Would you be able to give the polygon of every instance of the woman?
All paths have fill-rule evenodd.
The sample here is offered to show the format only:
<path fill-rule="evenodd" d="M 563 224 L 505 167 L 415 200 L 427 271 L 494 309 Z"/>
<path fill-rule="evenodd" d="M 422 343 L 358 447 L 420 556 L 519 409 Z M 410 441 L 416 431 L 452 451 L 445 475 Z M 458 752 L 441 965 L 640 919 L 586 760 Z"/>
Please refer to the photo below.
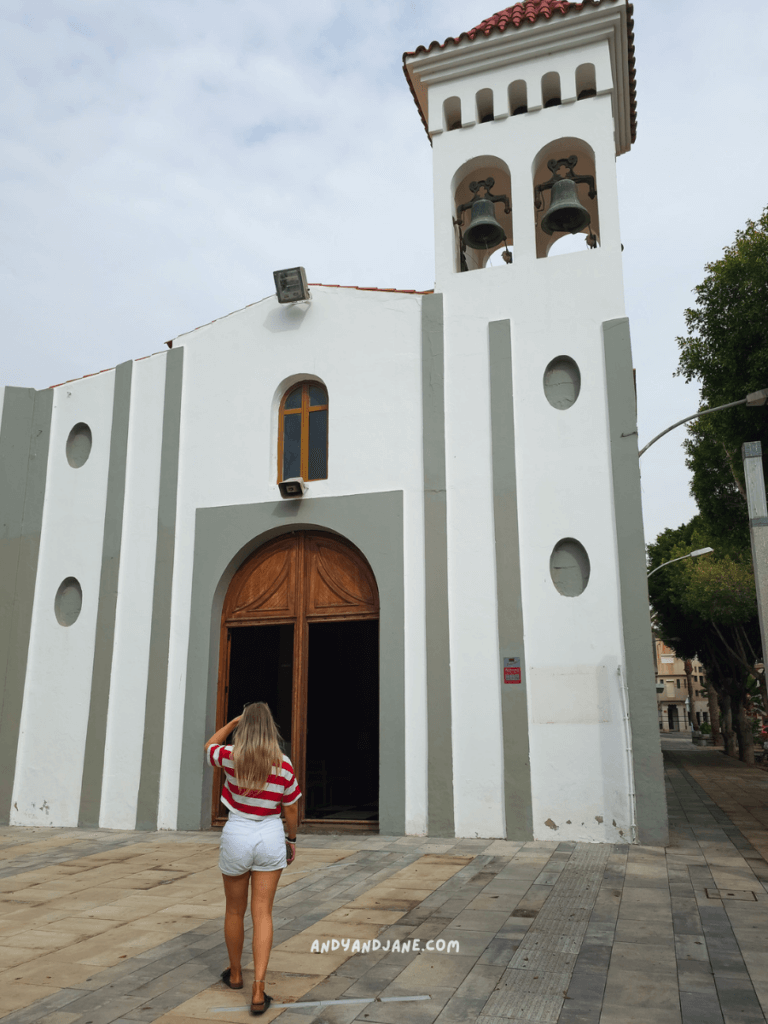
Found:
<path fill-rule="evenodd" d="M 253 923 L 254 980 L 250 1010 L 253 1015 L 263 1015 L 272 1000 L 263 990 L 273 936 L 272 909 L 275 892 L 283 868 L 294 860 L 300 791 L 291 762 L 280 750 L 278 731 L 268 705 L 260 702 L 246 705 L 243 712 L 216 732 L 204 745 L 210 764 L 223 768 L 226 778 L 220 801 L 230 810 L 222 834 L 219 863 L 226 897 L 225 936 L 230 965 L 221 975 L 225 984 L 234 989 L 243 988 L 241 957 L 244 938 L 244 916 L 248 901 L 248 886 L 251 879 L 251 904 Z M 237 730 L 234 745 L 222 745 L 236 725 Z M 285 808 L 287 836 L 283 832 L 280 817 L 281 807 Z"/>

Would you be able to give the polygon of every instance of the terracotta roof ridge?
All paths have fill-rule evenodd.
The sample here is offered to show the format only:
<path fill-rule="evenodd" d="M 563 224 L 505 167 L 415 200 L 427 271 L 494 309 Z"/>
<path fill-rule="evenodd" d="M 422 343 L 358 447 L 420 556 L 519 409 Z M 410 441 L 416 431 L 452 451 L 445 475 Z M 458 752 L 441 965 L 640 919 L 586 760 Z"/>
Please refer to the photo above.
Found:
<path fill-rule="evenodd" d="M 598 7 L 604 2 L 615 2 L 613 0 L 519 0 L 512 5 L 498 12 L 471 29 L 455 37 L 447 37 L 442 44 L 435 40 L 427 46 L 420 45 L 413 51 L 406 51 L 403 55 L 403 70 L 426 131 L 429 136 L 428 125 L 407 70 L 406 58 L 431 53 L 435 48 L 443 50 L 449 44 L 458 45 L 465 40 L 472 42 L 479 35 L 489 36 L 495 31 L 500 33 L 510 29 L 516 29 L 525 21 L 532 24 L 542 17 L 549 21 L 555 13 L 564 16 L 572 10 L 580 11 L 588 6 Z M 630 119 L 631 141 L 636 142 L 637 123 L 636 110 L 636 77 L 634 35 L 633 3 L 626 3 L 627 19 L 628 55 L 630 86 Z"/>
<path fill-rule="evenodd" d="M 51 385 L 47 388 L 42 390 L 47 390 L 65 386 L 67 384 L 74 383 L 78 381 L 102 374 L 111 372 L 115 370 L 117 366 L 107 367 L 107 368 L 82 375 L 79 377 L 66 380 L 57 384 Z M 158 355 L 164 355 L 164 353 L 161 350 L 142 356 L 137 357 L 130 361 L 136 362 L 151 358 Z M 165 344 L 170 346 L 170 342 L 165 342 Z"/>
<path fill-rule="evenodd" d="M 391 292 L 405 294 L 425 295 L 434 293 L 434 289 L 424 290 L 393 288 L 383 288 L 375 286 L 365 286 L 332 284 L 328 284 L 317 282 L 307 282 L 310 287 L 342 288 L 369 291 L 386 292 Z"/>

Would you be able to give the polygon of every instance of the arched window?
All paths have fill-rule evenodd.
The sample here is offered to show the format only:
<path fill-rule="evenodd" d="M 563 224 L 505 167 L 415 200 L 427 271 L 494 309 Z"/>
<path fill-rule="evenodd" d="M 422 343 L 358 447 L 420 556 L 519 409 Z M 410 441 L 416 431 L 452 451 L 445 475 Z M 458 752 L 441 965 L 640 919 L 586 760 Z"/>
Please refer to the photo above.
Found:
<path fill-rule="evenodd" d="M 444 127 L 448 131 L 462 128 L 461 103 L 460 98 L 454 96 L 445 100 L 443 105 Z"/>
<path fill-rule="evenodd" d="M 525 80 L 517 80 L 509 85 L 508 90 L 509 111 L 511 115 L 527 113 L 528 108 L 527 103 L 527 84 Z"/>
<path fill-rule="evenodd" d="M 486 123 L 494 120 L 494 95 L 492 89 L 486 88 L 479 91 L 476 95 L 477 119 L 479 123 Z"/>
<path fill-rule="evenodd" d="M 542 99 L 544 108 L 549 108 L 555 106 L 561 105 L 561 98 L 560 77 L 558 72 L 548 72 L 542 78 Z"/>
<path fill-rule="evenodd" d="M 327 479 L 328 445 L 328 398 L 325 386 L 315 381 L 305 381 L 290 388 L 283 397 L 280 407 L 280 421 L 278 453 L 278 465 L 279 481 L 301 476 L 305 480 Z"/>
<path fill-rule="evenodd" d="M 580 100 L 596 96 L 596 88 L 595 65 L 591 63 L 585 63 L 577 67 L 576 72 L 576 85 L 577 99 Z"/>

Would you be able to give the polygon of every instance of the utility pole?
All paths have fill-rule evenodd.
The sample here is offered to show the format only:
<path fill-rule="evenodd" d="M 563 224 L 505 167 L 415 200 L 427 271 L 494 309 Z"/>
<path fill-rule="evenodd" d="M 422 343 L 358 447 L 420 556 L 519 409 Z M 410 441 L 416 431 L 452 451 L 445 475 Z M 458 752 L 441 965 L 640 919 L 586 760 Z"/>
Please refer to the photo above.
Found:
<path fill-rule="evenodd" d="M 760 441 L 743 443 L 742 450 L 747 496 L 753 566 L 755 580 L 764 667 L 768 658 L 768 637 L 765 632 L 768 627 L 768 510 L 762 462 L 762 447 Z"/>
<path fill-rule="evenodd" d="M 696 731 L 698 726 L 695 720 L 694 707 L 694 693 L 692 677 L 693 669 L 692 662 L 689 658 L 684 661 L 684 668 L 686 679 L 687 691 L 689 700 L 688 715 L 688 723 L 691 731 Z"/>

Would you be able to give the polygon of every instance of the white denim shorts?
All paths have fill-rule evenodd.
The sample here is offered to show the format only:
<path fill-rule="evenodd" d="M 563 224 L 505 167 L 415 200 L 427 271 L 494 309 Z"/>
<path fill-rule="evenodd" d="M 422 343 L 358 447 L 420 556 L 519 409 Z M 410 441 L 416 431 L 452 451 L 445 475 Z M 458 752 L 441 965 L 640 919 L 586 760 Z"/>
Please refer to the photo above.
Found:
<path fill-rule="evenodd" d="M 223 828 L 220 847 L 219 867 L 222 873 L 229 876 L 237 876 L 249 871 L 271 871 L 285 868 L 287 864 L 285 835 L 280 815 L 274 815 L 264 818 L 253 818 L 231 812 L 229 818 Z"/>

